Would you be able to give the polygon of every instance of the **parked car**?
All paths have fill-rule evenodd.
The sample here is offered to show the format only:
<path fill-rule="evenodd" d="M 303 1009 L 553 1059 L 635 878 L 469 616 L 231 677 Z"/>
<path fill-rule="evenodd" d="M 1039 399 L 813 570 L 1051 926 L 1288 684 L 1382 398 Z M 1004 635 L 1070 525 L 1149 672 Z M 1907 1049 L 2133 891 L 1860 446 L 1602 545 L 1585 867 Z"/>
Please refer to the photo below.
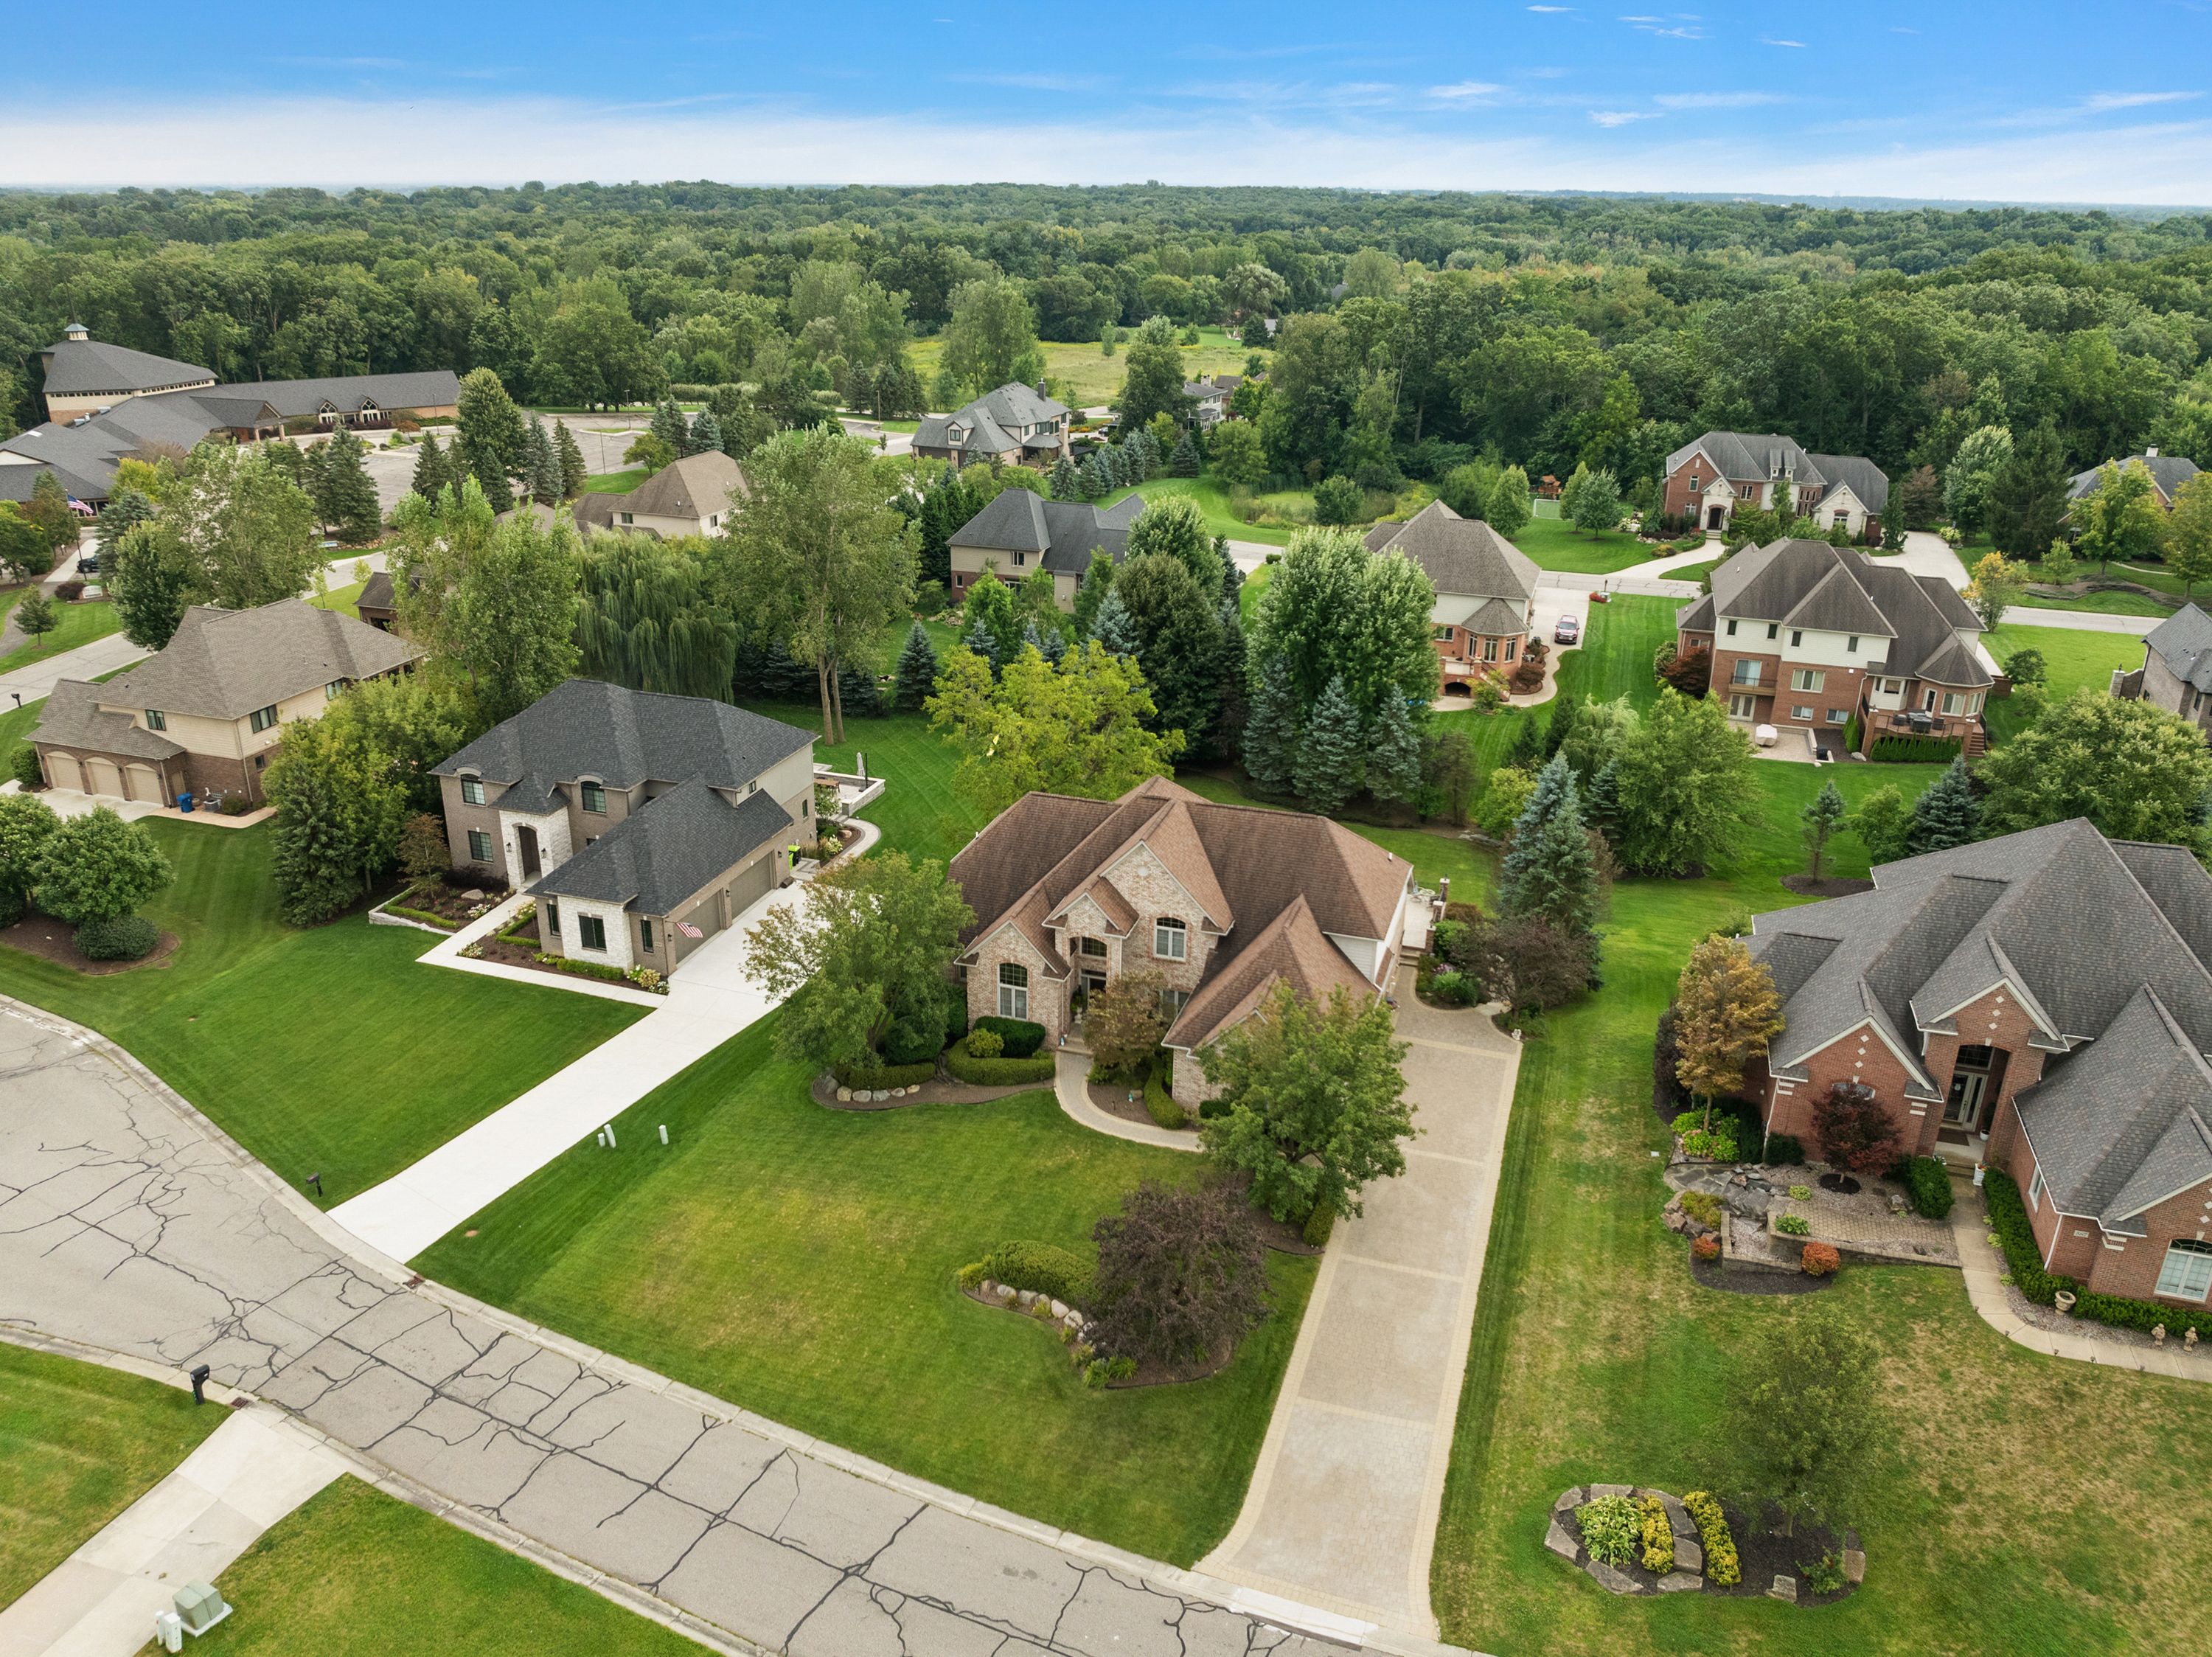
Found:
<path fill-rule="evenodd" d="M 100 555 L 96 550 L 88 550 L 79 554 L 76 568 L 80 575 L 97 574 L 100 568 Z"/>
<path fill-rule="evenodd" d="M 1553 642 L 1562 644 L 1571 644 L 1578 642 L 1580 629 L 1580 619 L 1571 613 L 1561 617 L 1555 626 Z"/>

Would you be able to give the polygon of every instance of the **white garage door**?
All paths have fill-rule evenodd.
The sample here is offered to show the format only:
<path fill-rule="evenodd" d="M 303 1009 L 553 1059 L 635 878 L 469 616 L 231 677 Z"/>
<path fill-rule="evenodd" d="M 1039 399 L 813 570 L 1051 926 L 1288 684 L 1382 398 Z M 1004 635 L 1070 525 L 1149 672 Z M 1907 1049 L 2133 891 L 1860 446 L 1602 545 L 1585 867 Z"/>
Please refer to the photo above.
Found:
<path fill-rule="evenodd" d="M 46 769 L 51 785 L 57 789 L 75 791 L 82 791 L 82 772 L 75 756 L 58 751 L 48 751 L 46 757 Z"/>
<path fill-rule="evenodd" d="M 84 763 L 86 792 L 97 795 L 122 797 L 122 781 L 118 767 L 112 760 L 100 756 L 91 756 Z"/>
<path fill-rule="evenodd" d="M 133 801 L 158 804 L 162 801 L 159 775 L 150 767 L 141 764 L 127 766 L 125 773 L 127 797 Z"/>

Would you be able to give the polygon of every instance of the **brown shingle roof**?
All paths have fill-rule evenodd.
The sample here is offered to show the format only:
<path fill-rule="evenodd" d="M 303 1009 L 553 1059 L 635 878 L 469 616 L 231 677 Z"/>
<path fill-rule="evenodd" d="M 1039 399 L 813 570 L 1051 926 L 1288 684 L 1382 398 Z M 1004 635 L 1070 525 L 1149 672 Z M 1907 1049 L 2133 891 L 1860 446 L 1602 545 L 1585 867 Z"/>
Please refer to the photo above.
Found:
<path fill-rule="evenodd" d="M 1402 524 L 1378 523 L 1363 542 L 1374 553 L 1393 551 L 1403 553 L 1427 573 L 1439 594 L 1500 599 L 1526 604 L 1538 585 L 1539 567 L 1485 521 L 1464 519 L 1440 501 L 1433 502 Z"/>
<path fill-rule="evenodd" d="M 709 450 L 679 459 L 656 472 L 621 500 L 618 509 L 637 515 L 697 520 L 726 511 L 747 487 L 738 463 L 720 451 Z"/>
<path fill-rule="evenodd" d="M 1339 986 L 1355 995 L 1375 993 L 1375 986 L 1362 977 L 1322 932 L 1304 896 L 1299 896 L 1223 969 L 1210 973 L 1164 1038 L 1166 1045 L 1193 1051 L 1202 1048 L 1253 1013 L 1274 982 L 1286 979 L 1302 996 L 1318 999 Z"/>
<path fill-rule="evenodd" d="M 149 661 L 103 686 L 100 701 L 111 707 L 141 708 L 221 719 L 234 719 L 335 681 L 366 679 L 395 670 L 422 654 L 412 643 L 349 617 L 291 599 L 241 612 L 197 606 L 188 609 L 169 643 Z"/>

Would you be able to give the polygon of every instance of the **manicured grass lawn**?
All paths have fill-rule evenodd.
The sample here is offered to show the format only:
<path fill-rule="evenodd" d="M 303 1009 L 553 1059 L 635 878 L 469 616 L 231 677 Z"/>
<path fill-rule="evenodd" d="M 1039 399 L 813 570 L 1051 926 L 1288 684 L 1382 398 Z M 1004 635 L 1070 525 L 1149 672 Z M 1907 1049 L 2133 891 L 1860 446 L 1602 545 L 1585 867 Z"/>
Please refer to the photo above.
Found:
<path fill-rule="evenodd" d="M 1079 408 L 1103 405 L 1119 395 L 1126 373 L 1126 329 L 1124 342 L 1111 356 L 1104 356 L 1096 340 L 1085 343 L 1045 342 L 1042 346 L 1047 375 L 1072 387 L 1073 405 Z M 1217 326 L 1200 329 L 1200 344 L 1180 348 L 1186 381 L 1216 374 L 1242 374 L 1249 350 Z M 943 338 L 934 336 L 910 342 L 909 358 L 926 386 L 933 386 L 939 363 Z"/>
<path fill-rule="evenodd" d="M 1194 478 L 1153 478 L 1133 487 L 1117 490 L 1102 501 L 1101 505 L 1111 505 L 1135 493 L 1151 501 L 1174 495 L 1188 496 L 1198 503 L 1210 533 L 1239 540 L 1286 546 L 1294 531 L 1279 527 L 1245 523 L 1231 511 L 1228 486 L 1210 474 Z"/>
<path fill-rule="evenodd" d="M 1046 1090 L 986 1104 L 856 1112 L 823 1109 L 807 1096 L 808 1068 L 773 1056 L 773 1019 L 729 1042 L 617 1119 L 618 1152 L 576 1148 L 470 1221 L 479 1235 L 451 1233 L 416 1262 L 425 1274 L 805 1431 L 1035 1518 L 1178 1563 L 1191 1563 L 1226 1532 L 1240 1503 L 1314 1272 L 1312 1260 L 1270 1257 L 1277 1315 L 1246 1343 L 1223 1375 L 1186 1386 L 1100 1392 L 1083 1387 L 1057 1338 L 1035 1323 L 969 1301 L 953 1274 L 1001 1241 L 1021 1237 L 1085 1249 L 1093 1223 L 1141 1179 L 1188 1182 L 1200 1172 L 1197 1158 L 1103 1136 L 1072 1122 Z"/>
<path fill-rule="evenodd" d="M 0 1343 L 0 1608 L 12 1603 L 175 1467 L 228 1413 L 215 1405 L 195 1408 L 188 1392 L 93 1364 Z"/>
<path fill-rule="evenodd" d="M 856 752 L 865 756 L 870 775 L 885 778 L 885 793 L 860 814 L 883 827 L 884 847 L 947 862 L 988 819 L 954 794 L 951 779 L 959 758 L 956 750 L 931 729 L 925 716 L 902 714 L 872 719 L 847 717 L 845 744 L 817 743 L 816 759 L 842 771 L 852 768 Z M 817 705 L 748 703 L 749 710 L 818 733 L 822 728 Z"/>
<path fill-rule="evenodd" d="M 645 467 L 636 467 L 607 473 L 588 475 L 584 480 L 583 490 L 587 492 L 627 493 L 634 490 L 651 474 Z"/>
<path fill-rule="evenodd" d="M 359 914 L 307 930 L 287 927 L 276 917 L 267 827 L 238 830 L 156 820 L 146 824 L 174 864 L 178 880 L 145 912 L 182 945 L 166 963 L 96 978 L 25 953 L 0 947 L 0 990 L 87 1024 L 117 1040 L 295 1187 L 319 1172 L 325 1205 L 338 1203 L 397 1172 L 641 1015 L 624 1004 L 416 965 L 436 938 L 412 929 L 370 926 Z"/>
<path fill-rule="evenodd" d="M 2032 627 L 2004 624 L 1985 636 L 1984 645 L 2000 665 L 2019 649 L 2033 647 L 2045 655 L 2047 672 L 2047 700 L 2062 700 L 2077 688 L 2087 686 L 2102 692 L 2108 689 L 2112 670 L 2133 671 L 2142 665 L 2145 647 L 2141 638 L 2127 635 L 2074 629 Z M 1992 742 L 2008 740 L 2027 722 L 2009 698 L 1996 698 L 1986 703 L 1984 717 Z"/>
<path fill-rule="evenodd" d="M 2162 618 L 2172 614 L 2175 606 L 2142 594 L 2117 590 L 2104 590 L 2056 598 L 2031 593 L 2022 594 L 2016 602 L 2025 607 Z"/>
<path fill-rule="evenodd" d="M 311 1652 L 342 1657 L 695 1657 L 702 1648 L 677 1633 L 349 1476 L 342 1477 L 273 1526 L 220 1576 L 234 1615 L 192 1645 L 196 1652 L 274 1657 Z"/>
<path fill-rule="evenodd" d="M 331 588 L 319 596 L 311 594 L 307 595 L 307 602 L 317 606 L 349 615 L 357 615 L 357 600 L 367 582 L 356 582 Z"/>
<path fill-rule="evenodd" d="M 106 600 L 83 600 L 72 604 L 56 604 L 60 626 L 0 658 L 0 673 L 13 672 L 119 631 L 122 623 L 112 605 Z"/>
<path fill-rule="evenodd" d="M 1717 558 L 1712 560 L 1679 568 L 1667 571 L 1664 578 L 1698 583 L 1707 579 L 1723 559 Z"/>
<path fill-rule="evenodd" d="M 1656 556 L 1659 549 L 1618 530 L 1591 536 L 1554 515 L 1539 515 L 1533 519 L 1513 540 L 1515 544 L 1542 569 L 1598 575 L 1613 573 Z"/>

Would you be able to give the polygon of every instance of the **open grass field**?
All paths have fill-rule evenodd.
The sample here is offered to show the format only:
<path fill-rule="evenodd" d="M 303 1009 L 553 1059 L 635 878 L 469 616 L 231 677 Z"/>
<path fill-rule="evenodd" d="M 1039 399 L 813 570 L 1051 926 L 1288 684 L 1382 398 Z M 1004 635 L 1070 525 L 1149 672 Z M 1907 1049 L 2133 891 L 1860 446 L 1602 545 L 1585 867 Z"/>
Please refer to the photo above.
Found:
<path fill-rule="evenodd" d="M 1656 556 L 1661 549 L 1621 531 L 1589 535 L 1554 515 L 1537 515 L 1513 539 L 1515 545 L 1543 569 L 1599 575 L 1615 573 Z"/>
<path fill-rule="evenodd" d="M 641 1016 L 625 1004 L 416 965 L 436 938 L 412 929 L 372 927 L 358 913 L 314 929 L 290 929 L 276 917 L 267 827 L 236 830 L 157 819 L 146 824 L 176 868 L 177 881 L 144 911 L 182 941 L 175 954 L 151 966 L 96 978 L 23 952 L 0 947 L 0 991 L 94 1026 L 126 1047 L 289 1182 L 305 1190 L 309 1173 L 322 1174 L 322 1203 L 333 1205 L 398 1171 Z"/>
<path fill-rule="evenodd" d="M 651 474 L 645 467 L 636 467 L 611 472 L 589 475 L 584 481 L 583 488 L 586 492 L 625 493 L 634 490 Z"/>
<path fill-rule="evenodd" d="M 2045 657 L 2047 701 L 2060 700 L 2085 685 L 2102 692 L 2108 689 L 2112 670 L 2131 671 L 2142 665 L 2145 647 L 2140 637 L 2075 629 L 2033 627 L 2006 624 L 1986 636 L 1984 643 L 2001 665 L 2016 651 L 2033 647 Z M 1986 703 L 1984 716 L 1991 742 L 2008 740 L 2028 722 L 2010 698 L 1996 698 Z"/>
<path fill-rule="evenodd" d="M 811 1434 L 1034 1518 L 1180 1563 L 1189 1564 L 1226 1532 L 1242 1498 L 1314 1274 L 1314 1261 L 1271 1256 L 1276 1313 L 1219 1376 L 1184 1386 L 1098 1392 L 1084 1387 L 1055 1336 L 1033 1322 L 968 1301 L 953 1275 L 999 1242 L 1020 1237 L 1086 1249 L 1091 1226 L 1143 1179 L 1183 1183 L 1198 1176 L 1197 1158 L 1100 1136 L 1068 1118 L 1045 1089 L 987 1104 L 854 1112 L 821 1108 L 808 1097 L 809 1068 L 774 1057 L 772 1019 L 726 1045 L 617 1118 L 618 1152 L 575 1148 L 470 1221 L 479 1234 L 449 1234 L 416 1262 L 425 1274 Z"/>
<path fill-rule="evenodd" d="M 357 603 L 361 594 L 366 585 L 366 582 L 354 582 L 330 588 L 326 593 L 319 595 L 309 593 L 307 601 L 314 606 L 357 618 Z"/>
<path fill-rule="evenodd" d="M 1118 397 L 1126 373 L 1126 350 L 1119 347 L 1112 356 L 1104 356 L 1096 340 L 1082 344 L 1047 342 L 1042 344 L 1046 375 L 1071 387 L 1073 405 L 1079 408 L 1101 406 Z M 1180 348 L 1186 381 L 1216 374 L 1242 374 L 1249 351 L 1222 328 L 1212 326 L 1200 329 L 1200 344 Z M 933 336 L 911 342 L 908 356 L 926 387 L 933 386 L 941 357 L 942 337 Z"/>
<path fill-rule="evenodd" d="M 2016 602 L 2022 607 L 2162 618 L 2172 614 L 2176 606 L 2144 594 L 2120 590 L 2102 590 L 2057 597 L 2029 593 L 2022 594 Z"/>
<path fill-rule="evenodd" d="M 1133 487 L 1120 489 L 1102 500 L 1101 505 L 1110 505 L 1137 493 L 1150 501 L 1170 496 L 1186 496 L 1197 503 L 1210 533 L 1239 540 L 1279 546 L 1287 545 L 1294 531 L 1279 527 L 1245 523 L 1231 510 L 1228 486 L 1209 473 L 1195 478 L 1154 478 Z M 1310 506 L 1310 496 L 1304 496 Z"/>
<path fill-rule="evenodd" d="M 0 1343 L 0 1607 L 12 1603 L 175 1467 L 225 1416 L 216 1406 L 195 1407 L 188 1392 L 93 1364 Z"/>
<path fill-rule="evenodd" d="M 701 1648 L 685 1637 L 348 1475 L 341 1477 L 270 1529 L 222 1575 L 221 1586 L 235 1609 L 232 1617 L 192 1644 L 194 1652 L 238 1657 L 287 1657 L 308 1651 L 338 1657 L 696 1657 Z"/>
<path fill-rule="evenodd" d="M 55 606 L 61 623 L 55 630 L 13 650 L 0 661 L 0 673 L 13 672 L 119 631 L 122 621 L 112 605 L 102 599 Z"/>

